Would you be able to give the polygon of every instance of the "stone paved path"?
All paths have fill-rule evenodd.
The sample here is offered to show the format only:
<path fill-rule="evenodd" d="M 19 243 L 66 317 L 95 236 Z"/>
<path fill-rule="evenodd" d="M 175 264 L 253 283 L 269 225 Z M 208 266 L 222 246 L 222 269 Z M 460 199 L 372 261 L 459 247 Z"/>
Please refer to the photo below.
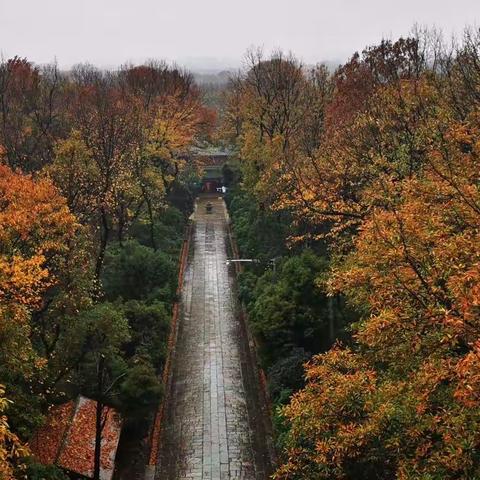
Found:
<path fill-rule="evenodd" d="M 199 201 L 196 217 L 192 252 L 186 269 L 182 299 L 182 311 L 174 362 L 172 391 L 165 418 L 156 478 L 172 480 L 186 479 L 217 480 L 231 479 L 258 480 L 267 478 L 265 461 L 266 455 L 261 432 L 257 432 L 259 407 L 248 397 L 253 377 L 247 380 L 248 371 L 246 367 L 245 342 L 241 334 L 235 306 L 232 274 L 226 264 L 227 255 L 226 246 L 227 236 L 223 200 L 209 199 L 214 205 L 212 214 L 205 214 L 206 198 Z"/>

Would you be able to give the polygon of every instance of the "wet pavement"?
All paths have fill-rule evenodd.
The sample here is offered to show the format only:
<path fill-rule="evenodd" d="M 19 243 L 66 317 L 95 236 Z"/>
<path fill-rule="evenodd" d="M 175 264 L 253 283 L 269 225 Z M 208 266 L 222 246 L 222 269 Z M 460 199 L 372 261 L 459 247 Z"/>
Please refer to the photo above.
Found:
<path fill-rule="evenodd" d="M 249 364 L 247 341 L 238 320 L 233 272 L 226 264 L 228 239 L 223 200 L 216 198 L 204 198 L 199 200 L 195 220 L 191 251 L 184 279 L 179 327 L 173 367 L 172 388 L 167 404 L 161 439 L 161 445 L 155 478 L 169 480 L 191 479 L 200 480 L 265 480 L 269 469 L 266 451 L 266 439 L 259 416 L 264 414 L 258 400 L 258 394 L 255 377 Z M 205 206 L 208 200 L 213 204 L 213 211 L 207 215 Z"/>

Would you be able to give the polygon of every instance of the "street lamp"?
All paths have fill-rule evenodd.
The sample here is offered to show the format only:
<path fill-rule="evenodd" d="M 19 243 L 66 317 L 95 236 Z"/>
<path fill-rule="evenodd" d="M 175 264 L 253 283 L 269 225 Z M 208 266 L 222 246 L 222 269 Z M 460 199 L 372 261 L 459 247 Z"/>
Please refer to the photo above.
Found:
<path fill-rule="evenodd" d="M 227 259 L 226 261 L 226 265 L 228 266 L 233 263 L 260 263 L 260 260 L 256 259 Z"/>
<path fill-rule="evenodd" d="M 258 259 L 227 259 L 226 261 L 226 265 L 228 266 L 233 263 L 254 263 L 258 264 L 262 262 Z M 277 257 L 270 259 L 269 262 L 273 267 L 273 271 L 276 272 L 276 264 L 277 260 L 281 259 L 281 257 Z"/>

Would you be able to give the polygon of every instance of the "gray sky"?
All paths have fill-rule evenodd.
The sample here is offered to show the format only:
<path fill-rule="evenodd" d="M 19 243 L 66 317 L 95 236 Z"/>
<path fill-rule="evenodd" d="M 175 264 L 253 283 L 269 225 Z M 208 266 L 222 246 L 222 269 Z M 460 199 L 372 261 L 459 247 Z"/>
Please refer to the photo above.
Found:
<path fill-rule="evenodd" d="M 344 60 L 354 51 L 377 42 L 384 36 L 393 38 L 407 34 L 415 23 L 441 28 L 448 36 L 453 31 L 460 32 L 466 24 L 479 26 L 480 20 L 480 0 L 167 0 L 0 0 L 0 53 L 5 57 L 20 55 L 38 63 L 46 63 L 56 58 L 61 67 L 68 67 L 75 63 L 87 61 L 100 66 L 115 66 L 128 61 L 137 63 L 149 58 L 159 58 L 177 62 L 195 69 L 231 67 L 238 66 L 246 50 L 252 46 L 263 46 L 267 51 L 277 47 L 294 53 L 307 63 L 328 60 Z"/>

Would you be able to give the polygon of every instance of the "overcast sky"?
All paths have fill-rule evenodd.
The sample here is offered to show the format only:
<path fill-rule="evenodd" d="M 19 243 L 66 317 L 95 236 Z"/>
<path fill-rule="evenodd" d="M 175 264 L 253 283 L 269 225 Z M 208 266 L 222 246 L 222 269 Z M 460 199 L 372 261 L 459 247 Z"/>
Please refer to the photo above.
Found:
<path fill-rule="evenodd" d="M 219 0 L 0 0 L 0 53 L 5 57 L 20 55 L 38 63 L 46 63 L 56 58 L 61 67 L 68 67 L 75 63 L 88 61 L 99 66 L 115 66 L 128 61 L 137 63 L 149 58 L 162 58 L 195 68 L 235 67 L 239 65 L 246 50 L 252 46 L 263 46 L 267 51 L 278 47 L 294 53 L 307 63 L 328 60 L 344 60 L 352 53 L 385 37 L 395 38 L 407 34 L 415 23 L 441 28 L 445 33 L 460 32 L 466 24 L 476 26 L 480 24 L 480 0 Z"/>

